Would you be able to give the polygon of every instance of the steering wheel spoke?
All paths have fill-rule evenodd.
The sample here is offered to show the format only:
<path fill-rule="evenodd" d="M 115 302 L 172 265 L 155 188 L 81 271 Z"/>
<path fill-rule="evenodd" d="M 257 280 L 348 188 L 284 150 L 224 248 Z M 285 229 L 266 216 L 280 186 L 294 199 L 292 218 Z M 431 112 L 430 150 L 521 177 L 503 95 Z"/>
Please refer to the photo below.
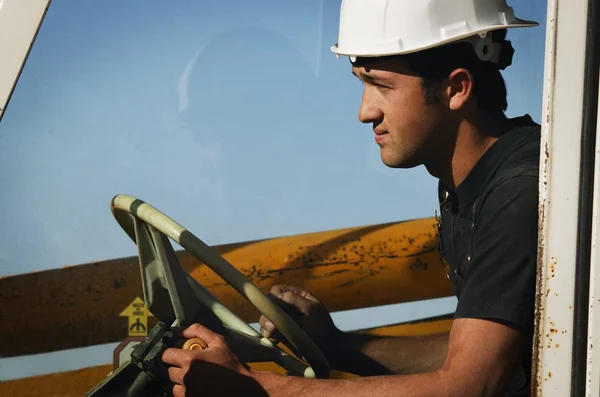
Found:
<path fill-rule="evenodd" d="M 160 320 L 174 327 L 179 326 L 187 326 L 192 324 L 200 308 L 200 303 L 194 294 L 181 265 L 168 238 L 146 222 L 136 218 L 134 220 L 136 241 L 138 252 L 144 297 L 149 310 Z"/>
<path fill-rule="evenodd" d="M 252 336 L 245 334 L 233 329 L 226 329 L 226 340 L 241 360 L 248 363 L 275 362 L 290 373 L 298 376 L 311 377 L 315 377 L 315 373 L 310 366 L 287 353 L 273 344 L 269 339 L 261 336 Z"/>

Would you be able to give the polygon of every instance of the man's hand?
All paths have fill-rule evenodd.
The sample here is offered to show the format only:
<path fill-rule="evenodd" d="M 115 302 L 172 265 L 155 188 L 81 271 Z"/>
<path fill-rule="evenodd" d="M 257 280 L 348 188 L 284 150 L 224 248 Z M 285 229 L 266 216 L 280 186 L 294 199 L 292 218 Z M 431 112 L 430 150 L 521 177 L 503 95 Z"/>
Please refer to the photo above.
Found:
<path fill-rule="evenodd" d="M 168 370 L 169 376 L 174 385 L 172 393 L 174 397 L 195 396 L 231 395 L 258 396 L 268 396 L 252 375 L 252 371 L 239 361 L 235 354 L 230 350 L 223 337 L 198 324 L 194 324 L 183 330 L 181 336 L 187 339 L 199 338 L 206 342 L 208 346 L 205 350 L 185 350 L 173 348 L 168 349 L 163 353 L 162 360 L 171 366 Z"/>
<path fill-rule="evenodd" d="M 288 315 L 297 322 L 307 335 L 322 349 L 335 340 L 343 333 L 335 325 L 328 311 L 319 299 L 306 290 L 298 287 L 283 285 L 275 285 L 270 289 L 269 294 L 277 304 L 281 306 Z M 281 340 L 282 336 L 271 321 L 262 315 L 259 320 L 262 335 L 276 340 Z"/>
<path fill-rule="evenodd" d="M 515 370 L 523 343 L 521 332 L 493 321 L 474 319 L 456 319 L 452 327 L 448 357 L 444 365 L 438 370 L 418 374 L 362 377 L 348 380 L 330 379 L 315 379 L 283 376 L 268 372 L 251 370 L 244 366 L 230 350 L 222 337 L 196 324 L 183 331 L 184 338 L 200 337 L 209 345 L 204 351 L 186 351 L 179 349 L 167 349 L 162 357 L 164 362 L 173 366 L 168 373 L 174 385 L 173 392 L 174 397 L 191 396 L 224 396 L 297 397 L 303 395 L 335 397 L 341 396 L 370 397 L 374 395 L 384 397 L 402 395 L 407 397 L 440 396 L 479 396 L 500 397 L 504 394 Z M 391 353 L 399 351 L 390 346 Z"/>

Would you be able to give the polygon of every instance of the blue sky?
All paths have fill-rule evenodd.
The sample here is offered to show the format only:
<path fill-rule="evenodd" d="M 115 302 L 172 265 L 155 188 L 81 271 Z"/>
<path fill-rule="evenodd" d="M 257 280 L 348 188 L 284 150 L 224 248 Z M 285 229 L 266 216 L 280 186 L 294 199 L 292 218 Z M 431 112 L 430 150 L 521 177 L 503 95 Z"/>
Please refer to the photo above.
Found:
<path fill-rule="evenodd" d="M 390 170 L 381 163 L 370 126 L 358 123 L 357 114 L 362 86 L 351 74 L 347 59 L 337 60 L 328 48 L 336 41 L 340 1 L 327 0 L 279 1 L 275 0 L 200 2 L 189 0 L 170 2 L 54 0 L 0 127 L 0 205 L 11 210 L 0 213 L 0 276 L 136 254 L 134 247 L 110 215 L 109 200 L 117 193 L 132 194 L 158 207 L 209 244 L 216 244 L 430 216 L 436 211 L 436 181 L 422 167 L 411 170 Z M 529 114 L 538 122 L 541 117 L 546 1 L 510 1 L 519 17 L 540 21 L 540 28 L 510 31 L 516 53 L 513 66 L 505 72 L 509 94 L 509 116 Z M 450 311 L 454 301 L 450 300 L 382 308 L 368 316 L 376 321 L 400 321 L 419 314 Z M 0 361 L 2 379 L 47 371 L 43 365 L 24 358 Z M 110 361 L 110 345 L 89 354 L 67 353 L 65 369 Z M 342 327 L 349 329 L 365 325 L 364 317 L 354 312 L 337 316 Z M 45 355 L 50 363 L 57 356 Z M 11 369 L 18 362 L 19 371 Z"/>

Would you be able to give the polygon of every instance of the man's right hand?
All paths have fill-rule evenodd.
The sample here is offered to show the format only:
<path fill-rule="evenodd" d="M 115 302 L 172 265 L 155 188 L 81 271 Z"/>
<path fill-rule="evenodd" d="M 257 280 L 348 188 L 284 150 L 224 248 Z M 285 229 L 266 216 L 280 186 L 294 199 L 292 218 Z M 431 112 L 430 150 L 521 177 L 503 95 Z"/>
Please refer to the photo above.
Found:
<path fill-rule="evenodd" d="M 308 291 L 302 288 L 284 285 L 274 285 L 269 292 L 270 297 L 288 314 L 321 349 L 331 347 L 330 344 L 338 340 L 343 332 L 336 327 L 328 311 L 318 298 L 317 298 Z M 282 339 L 282 336 L 271 321 L 270 322 L 263 314 L 259 320 L 262 335 L 268 338 L 274 339 L 278 341 Z"/>

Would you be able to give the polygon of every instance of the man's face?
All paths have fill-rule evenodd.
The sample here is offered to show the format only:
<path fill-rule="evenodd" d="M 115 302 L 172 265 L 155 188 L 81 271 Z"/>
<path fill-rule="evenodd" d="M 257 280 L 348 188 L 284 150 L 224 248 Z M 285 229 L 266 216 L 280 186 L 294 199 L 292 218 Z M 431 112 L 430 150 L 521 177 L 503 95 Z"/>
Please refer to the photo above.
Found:
<path fill-rule="evenodd" d="M 421 83 L 421 78 L 409 72 L 407 68 L 396 58 L 353 65 L 352 71 L 363 83 L 364 89 L 358 117 L 361 122 L 373 124 L 375 142 L 380 146 L 380 152 L 383 163 L 392 168 L 410 168 L 429 162 L 434 153 L 436 135 L 441 139 L 439 129 L 446 114 L 441 103 L 427 104 L 425 100 L 425 91 Z"/>

